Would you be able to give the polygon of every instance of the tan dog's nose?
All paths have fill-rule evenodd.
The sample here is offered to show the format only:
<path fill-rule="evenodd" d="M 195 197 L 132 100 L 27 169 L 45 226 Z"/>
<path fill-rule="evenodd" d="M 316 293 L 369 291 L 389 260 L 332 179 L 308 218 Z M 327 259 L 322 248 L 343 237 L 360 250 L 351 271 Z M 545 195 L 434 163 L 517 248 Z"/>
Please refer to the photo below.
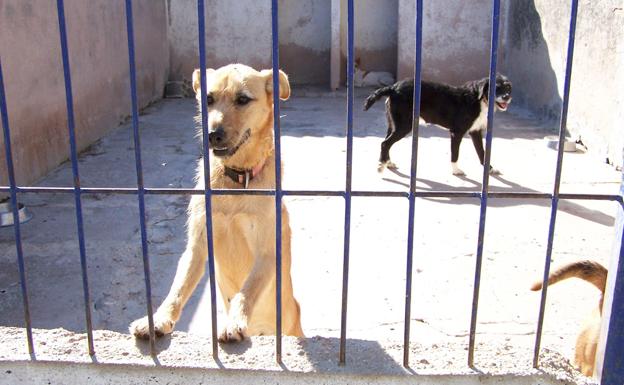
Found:
<path fill-rule="evenodd" d="M 225 132 L 222 126 L 219 126 L 209 132 L 209 141 L 210 145 L 217 148 L 222 146 L 225 141 Z"/>

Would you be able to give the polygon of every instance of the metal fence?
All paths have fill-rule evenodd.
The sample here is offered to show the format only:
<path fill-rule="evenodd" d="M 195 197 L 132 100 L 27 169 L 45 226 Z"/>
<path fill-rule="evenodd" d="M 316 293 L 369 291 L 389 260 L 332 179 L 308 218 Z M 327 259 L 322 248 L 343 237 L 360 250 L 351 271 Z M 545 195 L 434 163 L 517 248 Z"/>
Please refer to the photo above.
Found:
<path fill-rule="evenodd" d="M 206 104 L 205 0 L 197 0 L 198 31 L 201 83 L 201 123 L 205 189 L 145 188 L 143 181 L 138 113 L 132 6 L 132 0 L 125 0 L 130 85 L 137 182 L 137 188 L 91 188 L 81 187 L 76 146 L 71 76 L 63 0 L 57 0 L 58 19 L 65 86 L 70 153 L 73 176 L 73 187 L 28 187 L 16 185 L 13 162 L 4 82 L 0 60 L 0 108 L 3 130 L 9 186 L 0 186 L 0 191 L 9 192 L 14 218 L 18 217 L 17 193 L 68 193 L 74 195 L 82 278 L 88 349 L 90 355 L 95 354 L 91 316 L 91 308 L 81 200 L 82 194 L 104 193 L 115 194 L 136 194 L 138 199 L 151 353 L 156 355 L 150 278 L 149 255 L 145 217 L 145 194 L 204 195 L 206 212 L 211 214 L 211 198 L 215 195 L 262 195 L 275 196 L 276 221 L 276 360 L 281 363 L 281 203 L 284 196 L 327 196 L 343 197 L 345 201 L 341 323 L 340 344 L 338 364 L 346 364 L 346 321 L 347 317 L 350 244 L 351 202 L 353 196 L 384 197 L 405 197 L 409 200 L 407 235 L 404 340 L 403 366 L 409 367 L 410 321 L 412 286 L 413 234 L 416 197 L 458 197 L 480 199 L 480 211 L 467 365 L 473 367 L 486 216 L 489 199 L 551 199 L 551 210 L 539 316 L 537 321 L 533 365 L 538 368 L 549 273 L 559 200 L 600 200 L 619 202 L 616 239 L 618 264 L 613 281 L 612 302 L 600 383 L 607 385 L 621 384 L 624 377 L 624 257 L 624 246 L 621 242 L 624 230 L 624 184 L 619 195 L 560 193 L 560 186 L 564 146 L 558 146 L 556 170 L 552 193 L 489 192 L 489 170 L 493 131 L 493 98 L 488 98 L 486 147 L 481 192 L 435 191 L 417 191 L 416 184 L 420 98 L 423 0 L 416 0 L 413 126 L 410 184 L 408 192 L 386 191 L 352 191 L 353 104 L 354 100 L 353 78 L 354 72 L 354 0 L 347 0 L 347 51 L 346 181 L 344 190 L 282 190 L 281 182 L 280 109 L 278 93 L 273 92 L 275 152 L 275 189 L 211 189 L 208 144 L 208 120 Z M 563 100 L 559 132 L 559 144 L 564 142 L 566 129 L 578 4 L 578 0 L 571 0 L 571 9 Z M 212 239 L 212 215 L 206 215 L 208 258 L 212 326 L 212 350 L 214 359 L 218 356 L 215 273 Z M 33 339 L 19 221 L 14 224 L 15 241 L 29 353 L 34 353 Z M 500 10 L 500 0 L 493 0 L 489 80 L 489 95 L 494 95 L 498 53 Z M 279 70 L 278 0 L 272 0 L 272 62 L 273 74 Z M 279 89 L 278 76 L 273 76 L 273 89 Z"/>

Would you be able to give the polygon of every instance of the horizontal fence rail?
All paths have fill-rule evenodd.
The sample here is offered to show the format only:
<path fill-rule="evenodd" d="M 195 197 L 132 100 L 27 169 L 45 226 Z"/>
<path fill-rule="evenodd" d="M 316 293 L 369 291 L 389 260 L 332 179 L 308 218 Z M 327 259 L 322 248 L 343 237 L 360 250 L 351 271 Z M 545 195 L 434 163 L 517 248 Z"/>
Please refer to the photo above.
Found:
<path fill-rule="evenodd" d="M 482 193 L 477 191 L 441 191 L 414 191 L 413 196 L 420 198 L 475 198 L 480 199 Z M 549 193 L 537 192 L 499 192 L 487 191 L 488 198 L 501 199 L 552 199 L 553 195 Z M 611 194 L 559 193 L 559 200 L 591 200 L 624 202 L 622 196 Z M 186 188 L 156 188 L 144 187 L 144 193 L 148 195 L 204 195 L 204 189 Z M 282 196 L 309 196 L 332 197 L 343 197 L 347 194 L 341 190 L 282 190 Z M 211 189 L 211 195 L 255 195 L 268 196 L 275 195 L 275 190 L 269 189 Z M 86 187 L 81 187 L 81 194 L 112 194 L 129 195 L 138 194 L 138 188 Z M 352 190 L 350 195 L 360 197 L 400 197 L 409 198 L 410 193 L 403 191 Z M 64 193 L 73 193 L 73 188 L 67 187 L 37 187 L 15 186 L 17 193 L 45 193 L 49 194 Z M 10 192 L 10 186 L 0 186 L 0 192 Z"/>
<path fill-rule="evenodd" d="M 204 197 L 206 214 L 212 214 L 212 200 L 213 196 L 236 195 L 274 196 L 276 225 L 275 254 L 276 293 L 275 356 L 277 363 L 282 360 L 282 268 L 282 203 L 285 196 L 343 197 L 345 202 L 340 332 L 338 364 L 344 365 L 347 357 L 346 351 L 351 221 L 351 202 L 353 197 L 406 198 L 409 203 L 408 210 L 403 355 L 403 366 L 409 366 L 415 210 L 417 198 L 463 198 L 479 200 L 480 209 L 468 349 L 468 366 L 474 367 L 475 342 L 488 201 L 494 199 L 551 200 L 551 208 L 540 304 L 534 348 L 533 365 L 538 368 L 546 303 L 548 278 L 552 253 L 558 204 L 562 200 L 614 201 L 619 203 L 617 242 L 621 245 L 624 211 L 623 194 L 561 193 L 560 188 L 563 163 L 563 146 L 558 146 L 553 192 L 506 192 L 490 191 L 489 176 L 493 134 L 494 109 L 500 21 L 500 0 L 492 0 L 489 76 L 489 90 L 484 167 L 480 191 L 418 191 L 417 177 L 421 79 L 422 66 L 423 0 L 415 0 L 415 46 L 410 184 L 408 191 L 369 191 L 352 189 L 355 37 L 355 0 L 347 0 L 346 121 L 345 129 L 346 147 L 345 190 L 282 190 L 279 82 L 279 0 L 271 0 L 271 27 L 273 83 L 273 124 L 275 152 L 275 189 L 212 189 L 210 182 L 210 155 L 208 137 L 206 34 L 205 0 L 197 0 L 198 44 L 201 95 L 200 100 L 204 188 L 157 188 L 144 186 L 138 109 L 132 0 L 125 0 L 132 126 L 137 182 L 135 187 L 83 187 L 80 182 L 73 105 L 70 60 L 63 0 L 56 0 L 65 89 L 70 158 L 73 178 L 73 186 L 19 186 L 16 182 L 2 66 L 0 59 L 0 108 L 7 168 L 8 186 L 0 186 L 0 192 L 10 194 L 14 218 L 18 216 L 18 194 L 72 194 L 74 198 L 84 301 L 88 354 L 95 355 L 81 197 L 86 194 L 137 195 L 149 331 L 150 353 L 156 355 L 145 203 L 145 195 L 200 195 Z M 624 315 L 616 311 L 624 306 L 624 247 L 620 246 L 613 307 L 605 353 L 602 383 L 606 385 L 618 384 L 624 376 L 622 332 L 612 329 L 624 325 Z M 563 99 L 559 132 L 559 144 L 565 141 L 578 7 L 578 0 L 571 0 L 571 8 Z M 205 215 L 210 290 L 212 346 L 212 359 L 218 359 L 216 294 L 212 215 Z M 33 339 L 26 271 L 19 220 L 15 222 L 14 233 L 28 347 L 29 354 L 35 354 Z"/>

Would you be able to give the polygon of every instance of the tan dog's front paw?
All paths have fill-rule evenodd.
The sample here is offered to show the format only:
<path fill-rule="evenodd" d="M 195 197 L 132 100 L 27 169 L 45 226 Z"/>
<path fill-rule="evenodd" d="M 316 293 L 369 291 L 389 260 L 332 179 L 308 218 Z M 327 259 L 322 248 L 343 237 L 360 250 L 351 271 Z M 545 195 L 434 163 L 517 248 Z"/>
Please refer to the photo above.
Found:
<path fill-rule="evenodd" d="M 161 316 L 157 313 L 154 316 L 154 332 L 157 337 L 161 337 L 172 332 L 175 325 L 175 321 L 171 320 L 170 318 Z M 130 333 L 134 335 L 136 338 L 143 339 L 149 339 L 149 328 L 148 317 L 146 316 L 136 320 L 130 324 L 129 329 Z"/>
<path fill-rule="evenodd" d="M 230 323 L 223 329 L 219 335 L 218 340 L 219 342 L 224 343 L 240 342 L 245 338 L 247 329 L 246 325 L 244 325 L 237 323 Z"/>

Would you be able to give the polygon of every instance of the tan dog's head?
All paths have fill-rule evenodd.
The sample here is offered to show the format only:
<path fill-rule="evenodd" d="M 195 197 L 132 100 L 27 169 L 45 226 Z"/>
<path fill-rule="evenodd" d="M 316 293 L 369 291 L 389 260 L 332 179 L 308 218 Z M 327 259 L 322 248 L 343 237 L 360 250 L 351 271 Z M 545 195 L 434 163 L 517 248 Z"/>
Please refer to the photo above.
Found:
<path fill-rule="evenodd" d="M 210 68 L 206 70 L 206 91 L 208 115 L 209 145 L 216 157 L 227 158 L 228 163 L 235 163 L 240 167 L 253 167 L 259 156 L 265 156 L 269 154 L 257 154 L 261 152 L 269 152 L 273 147 L 272 125 L 273 121 L 273 70 L 267 70 L 257 71 L 250 67 L 240 64 L 231 64 L 215 70 Z M 286 74 L 279 70 L 279 96 L 283 101 L 290 97 L 290 86 Z M 196 68 L 192 77 L 194 90 L 201 108 L 200 70 Z"/>

